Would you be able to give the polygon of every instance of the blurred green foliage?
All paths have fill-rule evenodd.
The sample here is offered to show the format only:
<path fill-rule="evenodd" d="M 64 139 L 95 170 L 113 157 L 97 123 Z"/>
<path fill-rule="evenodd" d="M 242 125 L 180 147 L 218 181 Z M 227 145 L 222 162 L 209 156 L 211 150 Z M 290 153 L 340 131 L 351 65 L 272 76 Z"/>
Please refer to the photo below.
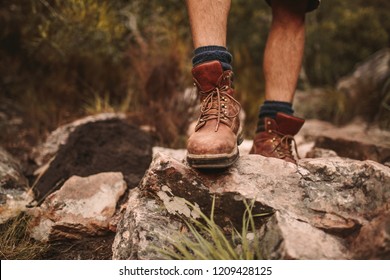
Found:
<path fill-rule="evenodd" d="M 308 16 L 307 32 L 307 45 L 304 66 L 308 77 L 312 85 L 334 85 L 339 78 L 351 72 L 356 64 L 375 52 L 390 45 L 390 22 L 389 20 L 390 2 L 378 0 L 368 1 L 343 1 L 327 0 L 322 3 L 321 7 L 317 12 L 313 13 Z"/>
<path fill-rule="evenodd" d="M 54 129 L 57 125 L 83 115 L 106 110 L 123 111 L 139 114 L 139 121 L 164 129 L 159 138 L 164 143 L 175 143 L 178 134 L 183 134 L 187 125 L 185 112 L 176 110 L 177 106 L 170 101 L 192 84 L 190 75 L 192 48 L 190 31 L 184 0 L 152 0 L 148 1 L 132 0 L 1 0 L 0 8 L 0 96 L 12 100 L 25 114 L 38 131 L 43 132 Z M 307 44 L 304 67 L 309 83 L 315 86 L 333 86 L 340 77 L 352 71 L 356 63 L 378 50 L 390 46 L 390 2 L 383 0 L 348 0 L 344 1 L 324 0 L 319 10 L 307 15 Z M 228 46 L 234 57 L 234 66 L 237 76 L 236 85 L 249 120 L 248 127 L 252 130 L 263 94 L 262 57 L 271 17 L 270 9 L 264 1 L 254 0 L 233 0 L 229 23 Z M 169 119 L 164 122 L 155 118 Z M 163 114 L 172 111 L 168 116 Z"/>
<path fill-rule="evenodd" d="M 307 86 L 333 88 L 341 77 L 351 73 L 356 65 L 377 51 L 390 46 L 390 2 L 382 0 L 365 1 L 355 0 L 338 1 L 334 0 L 324 0 L 318 10 L 307 14 L 306 23 L 307 33 L 303 72 L 308 80 L 300 82 L 301 87 Z M 262 101 L 264 84 L 262 69 L 263 57 L 263 52 L 271 20 L 270 9 L 264 1 L 248 0 L 233 0 L 229 23 L 228 45 L 234 56 L 234 66 L 237 77 L 237 89 L 241 94 L 240 99 L 247 113 L 247 132 L 251 134 L 257 121 L 258 108 Z M 333 93 L 326 106 L 333 108 L 343 108 L 347 110 L 348 106 L 340 106 L 341 102 L 345 101 L 345 96 Z M 343 119 L 340 115 L 347 115 L 347 112 L 335 112 L 331 109 L 332 115 L 324 115 L 323 118 L 332 121 Z"/>
<path fill-rule="evenodd" d="M 70 0 L 65 1 L 53 0 L 25 0 L 21 1 L 2 1 L 0 5 L 0 23 L 2 27 L 0 35 L 0 69 L 2 94 L 14 100 L 25 110 L 38 126 L 47 126 L 51 129 L 71 114 L 79 115 L 83 114 L 81 104 L 96 94 L 104 94 L 108 92 L 115 98 L 120 98 L 127 87 L 125 53 L 126 47 L 124 38 L 127 32 L 121 20 L 117 15 L 119 11 L 107 1 L 88 0 L 84 1 Z"/>

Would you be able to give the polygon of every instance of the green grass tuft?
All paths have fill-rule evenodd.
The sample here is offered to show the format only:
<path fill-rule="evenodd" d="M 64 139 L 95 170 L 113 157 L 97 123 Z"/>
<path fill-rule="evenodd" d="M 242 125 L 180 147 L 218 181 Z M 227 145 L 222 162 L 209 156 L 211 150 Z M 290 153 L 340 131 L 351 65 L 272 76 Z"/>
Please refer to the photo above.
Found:
<path fill-rule="evenodd" d="M 229 237 L 221 227 L 217 225 L 214 219 L 215 199 L 214 197 L 210 217 L 208 217 L 191 203 L 187 201 L 186 204 L 199 214 L 201 221 L 194 218 L 183 219 L 189 231 L 188 234 L 179 234 L 174 238 L 176 242 L 172 243 L 170 248 L 168 247 L 158 250 L 169 259 L 184 260 L 249 260 L 262 259 L 260 247 L 260 238 L 256 228 L 254 218 L 256 217 L 269 215 L 269 213 L 253 214 L 254 201 L 250 204 L 244 201 L 246 209 L 243 214 L 241 230 L 233 229 L 232 233 Z"/>

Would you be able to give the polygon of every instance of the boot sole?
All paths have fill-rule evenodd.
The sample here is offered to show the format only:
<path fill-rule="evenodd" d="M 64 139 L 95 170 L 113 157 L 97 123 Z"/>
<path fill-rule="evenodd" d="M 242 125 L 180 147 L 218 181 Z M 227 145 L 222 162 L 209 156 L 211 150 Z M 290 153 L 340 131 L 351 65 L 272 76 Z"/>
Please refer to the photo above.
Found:
<path fill-rule="evenodd" d="M 191 154 L 187 154 L 187 161 L 191 167 L 199 169 L 220 169 L 227 168 L 233 165 L 237 161 L 239 157 L 239 153 L 238 146 L 243 142 L 243 138 L 240 133 L 237 140 L 237 144 L 234 149 L 232 153 L 228 154 L 227 153 L 221 154 L 211 154 L 201 155 Z"/>
<path fill-rule="evenodd" d="M 234 151 L 230 154 L 225 154 L 205 155 L 201 155 L 187 154 L 187 161 L 191 167 L 201 169 L 218 169 L 225 168 L 229 167 L 234 164 L 239 157 L 239 152 L 237 147 L 235 147 Z"/>

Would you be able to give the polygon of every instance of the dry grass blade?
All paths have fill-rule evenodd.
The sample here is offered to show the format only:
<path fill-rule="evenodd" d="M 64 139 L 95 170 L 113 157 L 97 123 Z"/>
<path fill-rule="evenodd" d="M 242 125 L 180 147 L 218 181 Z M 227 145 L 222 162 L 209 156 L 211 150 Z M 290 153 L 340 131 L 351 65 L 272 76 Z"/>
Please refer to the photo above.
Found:
<path fill-rule="evenodd" d="M 23 260 L 28 260 L 35 259 L 39 258 L 42 254 L 48 250 L 48 245 L 32 240 L 29 235 L 27 227 L 28 221 L 28 217 L 24 214 L 22 214 L 17 217 L 9 221 L 4 224 L 0 225 L 0 253 L 1 259 L 6 260 L 16 259 Z"/>

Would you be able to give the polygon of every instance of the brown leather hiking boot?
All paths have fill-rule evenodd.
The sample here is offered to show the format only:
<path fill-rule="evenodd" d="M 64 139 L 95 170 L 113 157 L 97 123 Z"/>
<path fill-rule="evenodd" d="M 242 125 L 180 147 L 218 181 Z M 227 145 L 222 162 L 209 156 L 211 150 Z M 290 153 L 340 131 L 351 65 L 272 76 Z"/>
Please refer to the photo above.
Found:
<path fill-rule="evenodd" d="M 232 78 L 233 74 L 231 70 L 223 71 L 221 63 L 217 61 L 211 61 L 199 65 L 193 68 L 192 72 L 194 81 L 197 88 L 201 104 L 200 115 L 194 132 L 189 138 L 187 142 L 187 160 L 190 165 L 195 168 L 225 168 L 231 165 L 237 160 L 239 155 L 238 146 L 242 141 L 239 118 L 239 114 L 241 106 L 233 97 Z"/>
<path fill-rule="evenodd" d="M 269 118 L 265 118 L 264 123 L 265 131 L 258 132 L 255 136 L 253 145 L 250 154 L 259 154 L 268 157 L 272 157 L 282 159 L 288 162 L 296 163 L 292 151 L 292 142 L 294 142 L 295 150 L 298 157 L 296 145 L 294 137 L 304 124 L 304 120 L 299 118 L 282 113 L 277 113 L 276 117 L 275 119 Z"/>

